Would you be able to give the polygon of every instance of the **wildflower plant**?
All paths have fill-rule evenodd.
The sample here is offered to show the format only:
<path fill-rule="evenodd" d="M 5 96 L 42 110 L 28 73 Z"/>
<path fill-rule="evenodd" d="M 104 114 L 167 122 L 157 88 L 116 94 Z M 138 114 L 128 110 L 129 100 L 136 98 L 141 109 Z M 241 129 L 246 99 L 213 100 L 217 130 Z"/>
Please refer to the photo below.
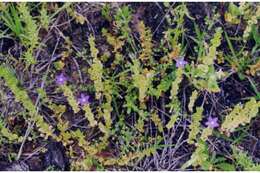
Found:
<path fill-rule="evenodd" d="M 184 57 L 180 57 L 176 59 L 176 67 L 179 68 L 184 68 L 187 63 L 188 62 L 184 60 Z"/>
<path fill-rule="evenodd" d="M 219 126 L 218 122 L 218 118 L 217 117 L 213 118 L 214 117 L 208 117 L 208 119 L 206 123 L 206 124 L 208 127 L 213 129 L 214 128 L 218 127 Z"/>
<path fill-rule="evenodd" d="M 67 79 L 62 72 L 61 74 L 56 76 L 56 81 L 57 85 L 64 85 L 66 83 Z"/>
<path fill-rule="evenodd" d="M 80 93 L 80 97 L 78 99 L 78 103 L 83 106 L 89 104 L 90 103 L 89 100 L 89 96 L 82 93 L 81 95 Z"/>

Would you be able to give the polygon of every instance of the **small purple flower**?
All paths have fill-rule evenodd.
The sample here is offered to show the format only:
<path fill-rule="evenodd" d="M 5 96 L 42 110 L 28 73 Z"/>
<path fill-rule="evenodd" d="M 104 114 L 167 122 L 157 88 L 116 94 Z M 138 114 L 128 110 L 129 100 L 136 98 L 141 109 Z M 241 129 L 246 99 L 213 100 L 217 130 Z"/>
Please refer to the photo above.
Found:
<path fill-rule="evenodd" d="M 184 57 L 179 57 L 181 58 L 176 59 L 176 67 L 179 68 L 184 68 L 184 67 L 187 63 L 188 62 L 184 60 Z"/>
<path fill-rule="evenodd" d="M 208 117 L 208 121 L 206 123 L 207 126 L 211 128 L 215 128 L 219 126 L 218 121 L 217 123 L 218 119 L 217 117 L 213 118 L 212 117 Z"/>
<path fill-rule="evenodd" d="M 67 79 L 62 72 L 61 74 L 56 76 L 56 83 L 59 85 L 64 85 L 66 83 Z"/>
<path fill-rule="evenodd" d="M 87 95 L 81 94 L 79 98 L 78 99 L 78 103 L 83 106 L 87 104 L 89 104 L 89 96 Z"/>

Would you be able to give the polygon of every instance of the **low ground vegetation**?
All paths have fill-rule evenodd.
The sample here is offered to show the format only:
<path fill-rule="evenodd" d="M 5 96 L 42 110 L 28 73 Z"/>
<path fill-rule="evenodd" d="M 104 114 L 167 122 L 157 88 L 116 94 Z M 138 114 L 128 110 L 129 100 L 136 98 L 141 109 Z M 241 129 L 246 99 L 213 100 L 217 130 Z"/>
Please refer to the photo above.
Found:
<path fill-rule="evenodd" d="M 259 115 L 260 99 L 259 77 L 260 63 L 260 3 L 252 3 L 113 3 L 0 3 L 0 170 L 208 170 L 212 171 L 221 170 L 260 170 L 260 119 Z"/>

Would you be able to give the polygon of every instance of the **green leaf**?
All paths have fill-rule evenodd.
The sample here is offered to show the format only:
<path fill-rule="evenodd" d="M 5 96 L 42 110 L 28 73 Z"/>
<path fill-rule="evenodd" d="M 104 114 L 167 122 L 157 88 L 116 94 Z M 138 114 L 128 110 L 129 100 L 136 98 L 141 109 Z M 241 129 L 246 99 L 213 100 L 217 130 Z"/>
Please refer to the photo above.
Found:
<path fill-rule="evenodd" d="M 220 163 L 216 165 L 214 165 L 222 171 L 235 171 L 236 169 L 234 165 L 227 163 Z"/>
<path fill-rule="evenodd" d="M 228 9 L 231 14 L 235 16 L 241 15 L 241 13 L 239 9 L 235 4 L 231 2 L 229 5 Z"/>
<path fill-rule="evenodd" d="M 257 45 L 260 45 L 260 36 L 259 31 L 258 33 L 259 27 L 257 25 L 253 25 L 252 28 L 252 34 L 255 41 Z"/>

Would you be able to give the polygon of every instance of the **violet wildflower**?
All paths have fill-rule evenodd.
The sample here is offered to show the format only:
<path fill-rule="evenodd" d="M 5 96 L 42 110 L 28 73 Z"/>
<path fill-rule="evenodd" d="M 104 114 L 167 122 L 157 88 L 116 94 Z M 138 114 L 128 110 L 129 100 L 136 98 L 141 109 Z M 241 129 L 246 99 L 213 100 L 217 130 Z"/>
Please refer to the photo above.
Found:
<path fill-rule="evenodd" d="M 217 123 L 218 119 L 217 117 L 213 118 L 212 117 L 208 117 L 208 121 L 206 123 L 207 126 L 211 128 L 215 128 L 219 126 L 218 121 Z"/>
<path fill-rule="evenodd" d="M 87 104 L 89 104 L 89 96 L 87 95 L 81 94 L 79 98 L 78 99 L 78 103 L 83 106 Z"/>
<path fill-rule="evenodd" d="M 179 57 L 181 58 L 176 59 L 176 67 L 179 68 L 184 68 L 184 67 L 187 63 L 188 62 L 184 60 L 184 57 Z"/>
<path fill-rule="evenodd" d="M 56 76 L 56 83 L 59 85 L 64 85 L 66 83 L 67 79 L 62 72 L 61 74 Z"/>

